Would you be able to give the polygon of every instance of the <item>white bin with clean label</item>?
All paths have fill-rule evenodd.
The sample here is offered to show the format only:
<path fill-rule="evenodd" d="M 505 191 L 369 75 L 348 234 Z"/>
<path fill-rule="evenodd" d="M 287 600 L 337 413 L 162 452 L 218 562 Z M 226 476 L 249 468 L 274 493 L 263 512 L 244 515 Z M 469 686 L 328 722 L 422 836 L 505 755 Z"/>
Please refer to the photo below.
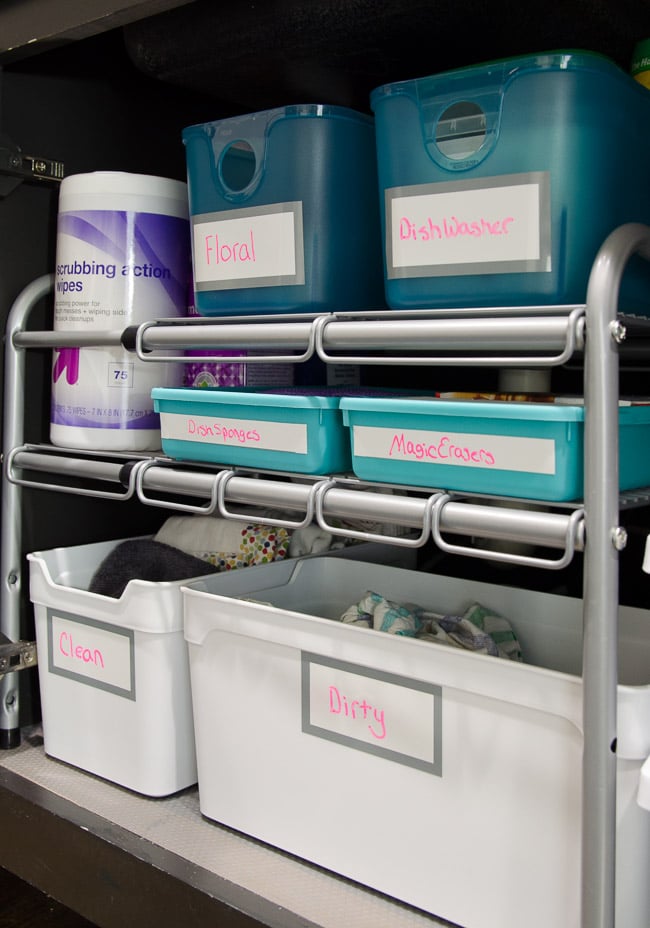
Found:
<path fill-rule="evenodd" d="M 185 636 L 189 646 L 201 812 L 212 819 L 468 928 L 579 928 L 582 765 L 581 601 L 569 598 L 324 557 L 202 579 L 184 586 Z M 644 928 L 650 923 L 650 822 L 647 763 L 650 752 L 650 612 L 621 607 L 617 785 L 617 926 Z M 414 602 L 440 613 L 460 613 L 476 600 L 510 620 L 520 641 L 526 664 L 481 655 L 411 638 L 401 638 L 335 621 L 369 589 L 400 602 Z"/>
<path fill-rule="evenodd" d="M 34 606 L 45 754 L 150 797 L 169 795 L 196 783 L 197 777 L 187 648 L 183 635 L 181 584 L 187 581 L 159 582 L 131 579 L 119 599 L 89 592 L 88 587 L 96 569 L 119 542 L 111 541 L 30 553 L 30 596 Z"/>

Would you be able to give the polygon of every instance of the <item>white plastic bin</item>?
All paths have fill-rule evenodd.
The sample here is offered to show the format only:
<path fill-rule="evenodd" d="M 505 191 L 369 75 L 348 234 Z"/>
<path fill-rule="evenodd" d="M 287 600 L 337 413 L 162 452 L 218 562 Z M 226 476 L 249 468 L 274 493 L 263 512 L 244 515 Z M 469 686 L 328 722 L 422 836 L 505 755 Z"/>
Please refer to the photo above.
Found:
<path fill-rule="evenodd" d="M 119 541 L 111 541 L 35 552 L 27 555 L 30 565 L 30 596 L 34 606 L 45 754 L 148 796 L 166 796 L 196 783 L 197 777 L 187 648 L 183 636 L 181 581 L 168 582 L 130 581 L 119 599 L 87 591 L 94 572 Z"/>
<path fill-rule="evenodd" d="M 202 814 L 467 928 L 580 928 L 582 716 L 580 667 L 582 610 L 579 600 L 325 557 L 212 577 L 184 586 L 185 634 L 189 647 Z M 621 608 L 617 802 L 617 926 L 645 928 L 650 924 L 650 814 L 641 805 L 644 781 L 641 769 L 650 752 L 650 613 L 637 609 Z M 511 620 L 523 648 L 525 665 L 332 621 L 368 590 L 402 602 L 415 602 L 440 612 L 459 613 L 476 600 Z"/>

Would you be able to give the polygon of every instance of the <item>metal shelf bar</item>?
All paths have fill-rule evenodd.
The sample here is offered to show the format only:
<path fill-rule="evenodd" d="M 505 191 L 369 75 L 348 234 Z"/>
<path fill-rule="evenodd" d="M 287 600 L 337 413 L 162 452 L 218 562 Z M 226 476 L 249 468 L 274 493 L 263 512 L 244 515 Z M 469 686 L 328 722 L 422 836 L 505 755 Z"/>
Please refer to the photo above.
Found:
<path fill-rule="evenodd" d="M 374 319 L 370 325 L 368 319 L 340 318 L 335 315 L 318 317 L 306 322 L 270 321 L 264 324 L 256 322 L 184 324 L 170 320 L 144 324 L 137 329 L 133 339 L 125 339 L 124 334 L 114 331 L 92 334 L 84 332 L 20 331 L 13 335 L 16 348 L 73 347 L 90 347 L 105 344 L 122 345 L 126 340 L 144 359 L 161 360 L 158 350 L 216 348 L 220 350 L 240 350 L 251 349 L 302 352 L 289 360 L 301 361 L 310 354 L 316 332 L 320 333 L 319 348 L 329 360 L 353 363 L 426 363 L 457 363 L 457 359 L 444 356 L 461 350 L 481 352 L 479 363 L 530 363 L 537 360 L 541 364 L 549 363 L 543 352 L 551 353 L 551 363 L 561 363 L 566 353 L 582 346 L 581 329 L 576 323 L 584 309 L 578 307 L 568 314 L 538 318 L 513 315 L 507 318 L 498 316 L 473 319 L 424 316 L 416 319 Z M 397 344 L 401 353 L 386 358 L 363 355 L 329 357 L 328 352 L 394 351 Z M 536 353 L 532 358 L 502 358 L 503 352 L 520 352 L 532 346 Z M 429 356 L 413 358 L 408 352 L 416 352 Z M 255 364 L 263 358 L 246 358 Z M 174 356 L 167 360 L 182 361 L 182 357 Z"/>
<path fill-rule="evenodd" d="M 13 337 L 14 346 L 18 348 L 43 348 L 72 347 L 122 347 L 122 330 L 111 330 L 87 332 L 72 330 L 70 332 L 50 331 L 24 331 L 16 333 Z"/>
<path fill-rule="evenodd" d="M 379 355 L 360 354 L 345 358 L 348 363 L 361 364 L 455 364 L 464 363 L 486 366 L 524 366 L 529 364 L 547 366 L 564 364 L 583 344 L 581 320 L 584 310 L 577 306 L 566 316 L 536 318 L 524 316 L 490 317 L 474 319 L 452 318 L 382 321 L 341 323 L 334 317 L 323 316 L 315 320 L 317 354 L 325 363 L 342 360 L 329 354 L 330 344 L 348 349 L 393 350 L 396 344 L 402 350 L 418 352 L 414 357 L 402 353 Z M 480 352 L 480 355 L 468 355 L 467 351 Z M 513 357 L 503 352 L 516 352 L 517 356 Z M 535 354 L 527 354 L 532 347 Z M 446 356 L 441 353 L 446 352 L 454 356 Z M 336 327 L 343 325 L 339 333 Z"/>
<path fill-rule="evenodd" d="M 261 509 L 284 509 L 309 513 L 314 510 L 314 497 L 322 482 L 318 477 L 307 483 L 296 483 L 289 480 L 260 479 L 227 470 L 211 472 L 199 469 L 185 469 L 167 461 L 153 459 L 144 465 L 136 463 L 137 481 L 145 490 L 183 497 L 213 499 L 216 479 L 226 477 L 222 485 L 224 500 L 232 504 L 247 505 Z M 440 515 L 440 529 L 448 533 L 521 542 L 564 550 L 571 523 L 576 521 L 572 514 L 507 508 L 507 501 L 502 508 L 472 503 L 448 500 Z M 427 526 L 428 497 L 417 498 L 378 492 L 374 486 L 367 484 L 357 486 L 337 485 L 336 480 L 328 480 L 327 493 L 323 495 L 318 509 L 328 516 L 398 525 L 421 530 Z M 124 482 L 124 462 L 96 461 L 72 456 L 38 452 L 32 445 L 12 451 L 9 480 L 20 481 L 23 486 L 35 486 L 60 491 L 61 487 L 55 484 L 45 485 L 16 474 L 16 470 L 44 472 L 69 478 L 108 480 L 117 483 Z M 576 531 L 575 548 L 581 550 L 583 545 L 582 531 Z M 68 491 L 79 493 L 84 490 L 73 484 Z M 100 491 L 88 490 L 88 495 L 103 495 Z M 267 521 L 275 523 L 272 516 Z M 335 526 L 330 531 L 337 533 Z"/>
<path fill-rule="evenodd" d="M 90 481 L 102 481 L 115 482 L 121 487 L 119 491 L 100 490 L 87 488 L 74 484 L 60 484 L 38 481 L 20 476 L 16 471 L 15 462 L 21 455 L 25 446 L 19 446 L 9 452 L 5 459 L 5 471 L 8 483 L 17 486 L 28 486 L 32 488 L 111 499 L 122 500 L 130 499 L 136 491 L 136 478 L 139 469 L 146 465 L 146 461 L 140 460 L 126 467 L 94 458 L 86 459 L 82 473 L 76 468 L 70 458 L 57 458 L 45 456 L 50 466 L 42 466 L 46 462 L 40 461 L 38 466 L 31 469 L 44 471 L 50 474 L 82 477 Z"/>

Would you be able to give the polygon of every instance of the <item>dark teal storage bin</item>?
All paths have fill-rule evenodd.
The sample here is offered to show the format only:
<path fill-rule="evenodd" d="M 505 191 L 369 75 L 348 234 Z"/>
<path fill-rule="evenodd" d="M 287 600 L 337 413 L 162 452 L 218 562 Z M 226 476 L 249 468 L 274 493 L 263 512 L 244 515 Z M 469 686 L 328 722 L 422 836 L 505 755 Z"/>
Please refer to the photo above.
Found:
<path fill-rule="evenodd" d="M 182 131 L 186 151 L 190 214 L 193 228 L 193 260 L 196 309 L 203 316 L 369 309 L 385 307 L 374 129 L 373 118 L 342 107 L 308 104 L 284 107 L 193 126 Z"/>
<path fill-rule="evenodd" d="M 584 304 L 589 274 L 599 248 L 612 230 L 630 220 L 650 224 L 650 93 L 607 58 L 589 52 L 569 51 L 518 57 L 383 86 L 372 91 L 371 104 L 375 114 L 387 302 L 391 308 Z M 624 279 L 621 307 L 635 312 L 650 313 L 650 288 L 647 270 L 637 258 Z"/>

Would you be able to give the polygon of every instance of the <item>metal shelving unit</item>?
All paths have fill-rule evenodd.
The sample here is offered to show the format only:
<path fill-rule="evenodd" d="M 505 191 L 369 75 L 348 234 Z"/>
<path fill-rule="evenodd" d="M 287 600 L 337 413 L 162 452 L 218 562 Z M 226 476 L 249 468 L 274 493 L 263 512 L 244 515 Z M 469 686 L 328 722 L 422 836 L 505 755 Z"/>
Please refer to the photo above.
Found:
<path fill-rule="evenodd" d="M 571 306 L 341 314 L 156 321 L 126 331 L 96 334 L 29 331 L 27 324 L 31 308 L 51 290 L 52 277 L 36 279 L 18 298 L 10 314 L 7 333 L 2 540 L 2 631 L 13 642 L 18 636 L 18 597 L 21 576 L 20 515 L 23 486 L 119 499 L 138 498 L 143 504 L 236 518 L 242 505 L 248 514 L 266 506 L 282 507 L 297 516 L 288 525 L 303 525 L 313 520 L 334 533 L 347 534 L 329 524 L 332 517 L 353 517 L 412 528 L 415 534 L 390 536 L 353 533 L 355 537 L 418 546 L 432 539 L 441 550 L 554 570 L 568 565 L 576 551 L 584 551 L 583 723 L 584 727 L 582 928 L 615 928 L 616 756 L 612 747 L 616 739 L 618 556 L 626 541 L 618 520 L 621 506 L 648 504 L 648 492 L 640 490 L 620 498 L 618 491 L 618 361 L 634 335 L 636 355 L 643 355 L 649 326 L 644 319 L 629 319 L 617 313 L 620 282 L 630 257 L 638 253 L 650 261 L 650 228 L 632 223 L 616 230 L 603 245 L 593 266 L 584 306 Z M 501 366 L 561 366 L 578 353 L 584 357 L 585 440 L 585 504 L 513 508 L 506 497 L 485 506 L 485 498 L 445 491 L 371 485 L 349 476 L 324 476 L 293 482 L 290 474 L 264 473 L 180 463 L 165 457 L 66 451 L 47 445 L 24 444 L 22 409 L 26 349 L 62 346 L 78 347 L 109 344 L 126 346 L 144 360 L 179 359 L 165 352 L 182 348 L 257 349 L 257 362 L 279 357 L 300 363 L 315 355 L 328 363 Z M 550 550 L 548 556 L 531 557 L 466 546 L 449 539 L 456 535 L 524 542 Z M 0 729 L 18 729 L 18 706 L 11 673 L 1 680 Z"/>

